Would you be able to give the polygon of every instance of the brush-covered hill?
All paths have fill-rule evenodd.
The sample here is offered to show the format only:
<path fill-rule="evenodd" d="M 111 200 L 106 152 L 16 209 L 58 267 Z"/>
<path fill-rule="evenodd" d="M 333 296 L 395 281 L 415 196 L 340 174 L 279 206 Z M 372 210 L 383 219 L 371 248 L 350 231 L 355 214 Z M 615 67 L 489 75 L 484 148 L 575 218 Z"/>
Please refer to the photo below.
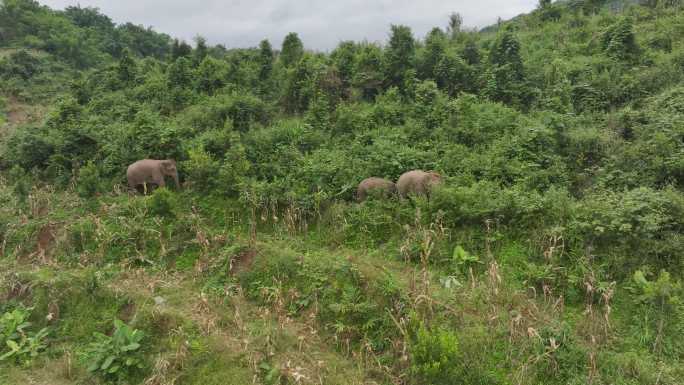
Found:
<path fill-rule="evenodd" d="M 0 10 L 0 384 L 632 384 L 679 384 L 684 376 L 684 236 L 684 11 L 679 1 L 541 1 L 537 10 L 476 32 L 462 29 L 460 16 L 452 15 L 447 26 L 416 37 L 408 26 L 392 25 L 386 45 L 346 41 L 329 53 L 311 52 L 293 31 L 281 42 L 264 41 L 252 49 L 229 49 L 198 39 L 191 45 L 139 25 L 114 23 L 96 9 L 73 7 L 58 12 L 31 0 L 2 0 Z M 393 180 L 412 169 L 436 170 L 444 181 L 425 197 L 383 199 L 378 195 L 358 204 L 355 193 L 359 181 L 374 176 Z M 176 159 L 182 188 L 158 189 L 146 197 L 126 190 L 126 166 L 141 158 Z"/>

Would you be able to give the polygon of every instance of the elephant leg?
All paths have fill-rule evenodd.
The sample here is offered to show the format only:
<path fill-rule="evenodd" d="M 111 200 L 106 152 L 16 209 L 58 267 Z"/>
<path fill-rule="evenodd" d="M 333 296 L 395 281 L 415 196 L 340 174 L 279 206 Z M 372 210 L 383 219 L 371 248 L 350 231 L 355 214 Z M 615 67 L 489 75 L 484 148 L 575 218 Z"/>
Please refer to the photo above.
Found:
<path fill-rule="evenodd" d="M 165 187 L 165 183 L 164 176 L 162 175 L 160 175 L 156 177 L 155 182 L 159 188 L 164 187 Z"/>

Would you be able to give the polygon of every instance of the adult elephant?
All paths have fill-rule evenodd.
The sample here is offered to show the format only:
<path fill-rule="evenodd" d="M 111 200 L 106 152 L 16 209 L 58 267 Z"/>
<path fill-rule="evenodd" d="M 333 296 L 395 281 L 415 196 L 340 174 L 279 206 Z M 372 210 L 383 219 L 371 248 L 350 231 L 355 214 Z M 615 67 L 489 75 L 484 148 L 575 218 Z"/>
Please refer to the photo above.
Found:
<path fill-rule="evenodd" d="M 152 184 L 163 188 L 166 184 L 164 178 L 166 176 L 173 177 L 177 188 L 180 188 L 178 173 L 175 161 L 170 159 L 164 160 L 144 159 L 136 162 L 130 165 L 127 170 L 128 187 L 136 191 L 138 186 L 143 185 L 145 194 L 147 191 L 147 185 Z"/>
<path fill-rule="evenodd" d="M 377 191 L 381 193 L 384 197 L 387 197 L 396 194 L 397 189 L 395 184 L 392 182 L 382 178 L 372 177 L 363 180 L 358 186 L 356 195 L 357 201 L 361 202 L 365 200 L 373 191 Z"/>
<path fill-rule="evenodd" d="M 433 187 L 442 183 L 442 178 L 440 174 L 435 172 L 426 172 L 422 170 L 413 170 L 402 174 L 397 182 L 397 189 L 401 198 L 405 198 L 411 195 L 422 196 L 427 196 Z"/>

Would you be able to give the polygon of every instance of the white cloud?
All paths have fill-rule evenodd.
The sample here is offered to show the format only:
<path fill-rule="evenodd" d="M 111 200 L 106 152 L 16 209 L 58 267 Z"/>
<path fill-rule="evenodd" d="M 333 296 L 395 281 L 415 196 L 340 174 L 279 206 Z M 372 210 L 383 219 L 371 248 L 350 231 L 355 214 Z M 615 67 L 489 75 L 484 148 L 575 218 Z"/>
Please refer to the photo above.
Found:
<path fill-rule="evenodd" d="M 297 32 L 307 48 L 326 50 L 333 48 L 342 40 L 353 40 L 386 41 L 390 24 L 404 24 L 410 26 L 417 37 L 422 37 L 434 26 L 445 27 L 449 13 L 458 12 L 463 16 L 465 27 L 481 27 L 494 23 L 498 17 L 509 18 L 534 8 L 538 0 L 481 0 L 477 1 L 457 0 L 452 1 L 434 0 L 340 0 L 336 1 L 316 0 L 287 1 L 283 0 L 209 0 L 194 2 L 181 0 L 39 0 L 43 4 L 59 9 L 72 5 L 96 7 L 119 23 L 128 21 L 146 26 L 152 26 L 155 30 L 190 41 L 195 35 L 205 36 L 211 44 L 222 44 L 229 48 L 255 46 L 262 38 L 268 38 L 276 48 L 288 32 Z"/>

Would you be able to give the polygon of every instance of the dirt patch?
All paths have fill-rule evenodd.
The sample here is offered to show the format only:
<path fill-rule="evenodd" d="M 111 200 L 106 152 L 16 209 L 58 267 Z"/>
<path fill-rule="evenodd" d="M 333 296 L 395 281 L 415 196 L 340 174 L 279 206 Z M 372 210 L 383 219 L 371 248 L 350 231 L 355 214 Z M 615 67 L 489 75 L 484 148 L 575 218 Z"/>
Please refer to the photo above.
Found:
<path fill-rule="evenodd" d="M 26 107 L 18 103 L 13 99 L 9 99 L 9 107 L 7 111 L 8 124 L 15 126 L 26 123 L 30 120 L 30 116 L 28 111 Z"/>
<path fill-rule="evenodd" d="M 55 231 L 57 226 L 54 224 L 45 224 L 39 231 L 37 237 L 37 250 L 39 255 L 44 257 L 48 257 L 51 253 L 55 240 Z"/>
<path fill-rule="evenodd" d="M 233 257 L 231 261 L 230 268 L 230 273 L 235 274 L 251 269 L 255 258 L 258 253 L 255 249 L 250 248 L 242 251 Z"/>
<path fill-rule="evenodd" d="M 36 236 L 36 250 L 27 256 L 27 262 L 37 262 L 47 264 L 51 262 L 56 242 L 56 232 L 58 229 L 58 225 L 53 223 L 49 223 L 42 226 L 39 230 Z"/>

